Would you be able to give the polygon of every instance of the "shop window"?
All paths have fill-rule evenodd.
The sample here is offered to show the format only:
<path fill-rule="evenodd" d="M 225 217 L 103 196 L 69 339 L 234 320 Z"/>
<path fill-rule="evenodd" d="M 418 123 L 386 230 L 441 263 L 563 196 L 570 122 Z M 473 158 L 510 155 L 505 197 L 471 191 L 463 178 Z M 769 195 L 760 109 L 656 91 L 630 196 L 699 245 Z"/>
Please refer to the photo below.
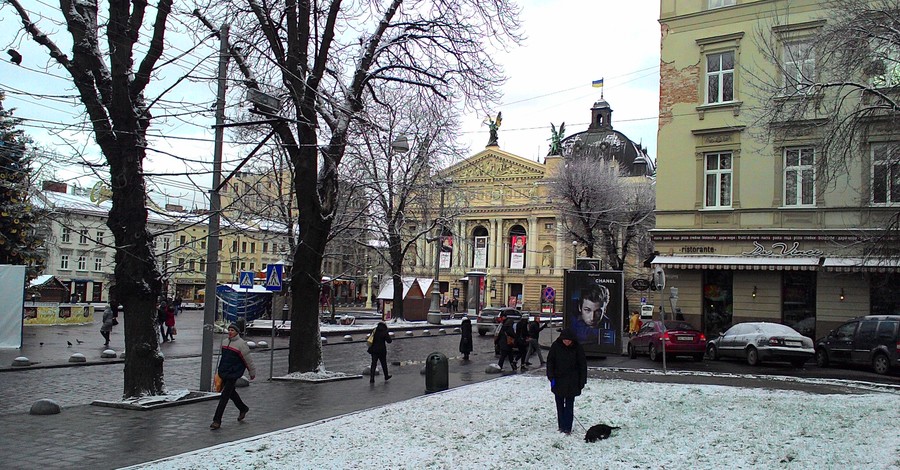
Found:
<path fill-rule="evenodd" d="M 701 320 L 701 328 L 708 337 L 717 337 L 720 332 L 724 332 L 731 326 L 733 317 L 733 273 L 729 271 L 708 270 L 703 272 L 703 316 Z"/>
<path fill-rule="evenodd" d="M 814 167 L 815 153 L 813 147 L 801 147 L 799 148 L 788 148 L 784 150 L 784 206 L 814 206 Z"/>
<path fill-rule="evenodd" d="M 793 328 L 802 334 L 811 338 L 815 338 L 816 308 L 816 272 L 784 271 L 782 275 L 782 323 Z"/>
<path fill-rule="evenodd" d="M 876 315 L 900 315 L 900 289 L 896 289 L 900 282 L 900 274 L 894 273 L 872 273 L 870 276 L 870 296 L 871 314 Z"/>

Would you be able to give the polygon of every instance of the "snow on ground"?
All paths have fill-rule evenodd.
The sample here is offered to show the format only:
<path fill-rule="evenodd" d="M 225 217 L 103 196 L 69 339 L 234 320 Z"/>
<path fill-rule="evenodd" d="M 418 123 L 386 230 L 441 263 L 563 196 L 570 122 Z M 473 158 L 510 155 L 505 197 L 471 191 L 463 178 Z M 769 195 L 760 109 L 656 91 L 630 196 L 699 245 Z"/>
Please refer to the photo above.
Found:
<path fill-rule="evenodd" d="M 835 468 L 900 469 L 900 393 L 891 392 L 832 395 L 708 385 L 663 384 L 592 379 L 575 403 L 576 429 L 569 437 L 557 432 L 555 406 L 546 378 L 520 374 L 505 377 L 200 450 L 139 466 L 154 469 L 244 468 L 265 469 L 290 468 L 660 468 L 779 468 L 794 469 Z M 601 422 L 622 427 L 608 440 L 585 444 L 579 422 L 586 427 Z"/>

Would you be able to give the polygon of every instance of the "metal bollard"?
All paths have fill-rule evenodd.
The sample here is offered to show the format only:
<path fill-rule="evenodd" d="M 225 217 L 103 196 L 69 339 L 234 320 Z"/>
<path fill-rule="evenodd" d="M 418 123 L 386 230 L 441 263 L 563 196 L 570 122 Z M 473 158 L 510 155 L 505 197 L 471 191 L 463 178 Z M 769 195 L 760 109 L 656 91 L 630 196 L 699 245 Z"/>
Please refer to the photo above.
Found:
<path fill-rule="evenodd" d="M 432 393 L 449 389 L 449 371 L 448 358 L 443 354 L 439 352 L 433 352 L 427 357 L 425 371 L 426 389 L 426 393 Z"/>

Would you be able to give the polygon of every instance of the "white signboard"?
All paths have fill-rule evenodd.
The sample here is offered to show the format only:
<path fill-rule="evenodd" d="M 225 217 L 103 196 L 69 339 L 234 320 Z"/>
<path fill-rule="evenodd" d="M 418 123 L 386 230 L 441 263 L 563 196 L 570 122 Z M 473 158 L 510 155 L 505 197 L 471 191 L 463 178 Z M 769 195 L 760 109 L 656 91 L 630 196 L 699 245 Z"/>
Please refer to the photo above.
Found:
<path fill-rule="evenodd" d="M 487 264 L 488 236 L 475 236 L 474 260 L 473 267 L 477 269 L 487 269 Z"/>
<path fill-rule="evenodd" d="M 515 269 L 523 269 L 524 267 L 525 249 L 526 237 L 523 235 L 513 235 L 511 239 L 510 268 Z"/>

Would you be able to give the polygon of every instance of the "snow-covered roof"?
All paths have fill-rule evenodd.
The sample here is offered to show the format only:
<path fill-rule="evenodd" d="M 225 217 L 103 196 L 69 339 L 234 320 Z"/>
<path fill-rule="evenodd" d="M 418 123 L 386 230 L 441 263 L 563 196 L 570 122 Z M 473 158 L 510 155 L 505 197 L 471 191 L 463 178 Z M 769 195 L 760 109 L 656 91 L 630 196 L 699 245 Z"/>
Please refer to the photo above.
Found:
<path fill-rule="evenodd" d="M 29 287 L 35 287 L 42 286 L 53 278 L 53 275 L 45 274 L 38 276 L 29 283 Z"/>
<path fill-rule="evenodd" d="M 402 277 L 403 289 L 403 293 L 402 297 L 405 298 L 415 282 L 417 283 L 424 294 L 428 296 L 433 280 L 434 279 L 428 278 Z M 381 288 L 377 297 L 380 300 L 393 300 L 393 282 L 389 277 L 388 280 Z"/>

